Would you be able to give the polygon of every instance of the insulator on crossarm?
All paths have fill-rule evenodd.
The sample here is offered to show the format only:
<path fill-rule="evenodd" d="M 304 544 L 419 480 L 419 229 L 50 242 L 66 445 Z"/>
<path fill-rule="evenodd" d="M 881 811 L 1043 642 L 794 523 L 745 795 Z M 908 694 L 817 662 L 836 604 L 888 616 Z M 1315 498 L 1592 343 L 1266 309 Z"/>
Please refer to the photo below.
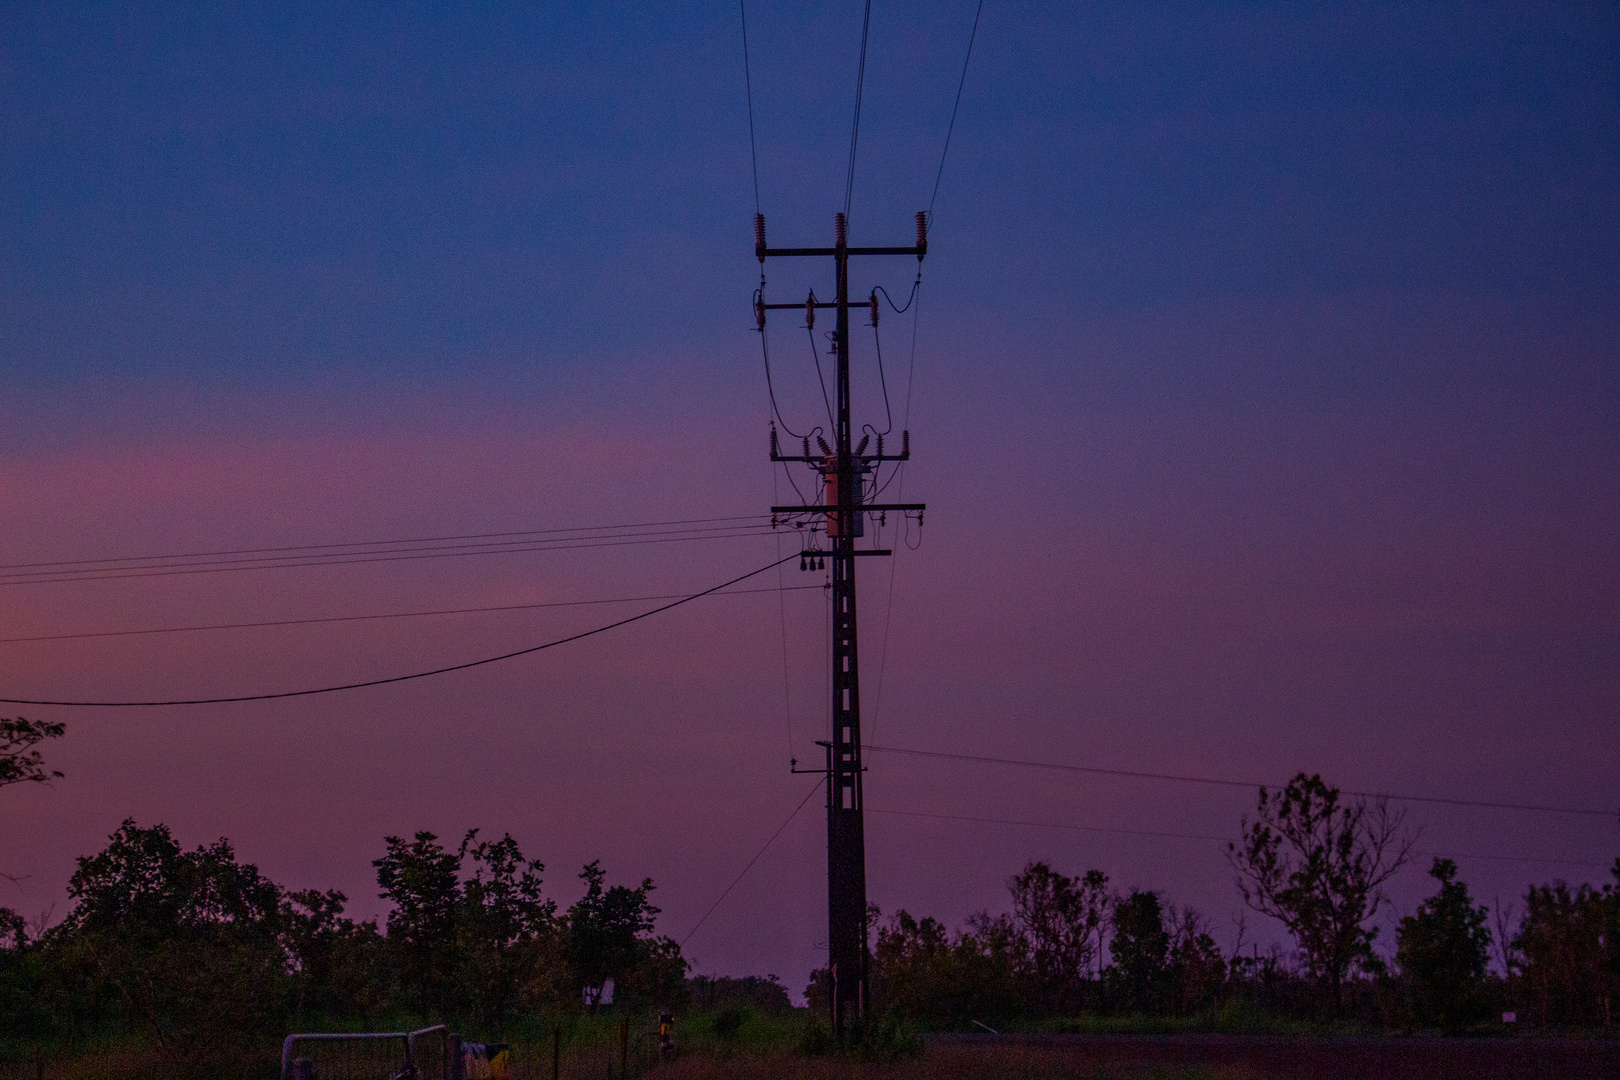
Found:
<path fill-rule="evenodd" d="M 824 456 L 831 457 L 834 452 L 825 439 L 818 435 L 816 440 Z"/>
<path fill-rule="evenodd" d="M 881 459 L 884 455 L 884 436 L 880 433 L 877 437 L 877 456 Z"/>
<path fill-rule="evenodd" d="M 864 435 L 857 446 L 855 453 L 858 456 L 863 455 L 870 441 L 870 435 Z"/>
<path fill-rule="evenodd" d="M 775 460 L 781 456 L 779 446 L 778 433 L 773 422 L 770 427 L 770 447 L 771 459 Z"/>
<path fill-rule="evenodd" d="M 807 461 L 810 457 L 810 444 L 808 436 L 803 436 L 803 456 Z"/>
<path fill-rule="evenodd" d="M 879 305 L 877 292 L 873 290 L 869 298 L 871 317 L 871 325 L 876 328 L 879 322 Z"/>
<path fill-rule="evenodd" d="M 766 256 L 766 242 L 765 219 L 763 213 L 756 213 L 754 221 L 756 245 L 756 255 L 762 264 Z"/>
<path fill-rule="evenodd" d="M 813 329 L 814 324 L 816 300 L 812 289 L 808 296 L 806 304 L 806 308 L 807 328 Z"/>
<path fill-rule="evenodd" d="M 926 212 L 920 211 L 916 213 L 916 245 L 919 262 L 927 252 L 927 233 L 928 225 Z"/>
<path fill-rule="evenodd" d="M 903 430 L 902 447 L 901 454 L 902 458 L 909 458 L 910 454 L 909 441 L 909 430 Z"/>
<path fill-rule="evenodd" d="M 847 225 L 845 216 L 842 212 L 836 213 L 835 224 L 836 246 L 841 248 L 847 246 Z"/>
<path fill-rule="evenodd" d="M 807 558 L 803 555 L 801 555 L 800 568 L 802 573 L 803 572 L 809 569 Z"/>
<path fill-rule="evenodd" d="M 766 320 L 766 309 L 761 292 L 756 292 L 755 301 L 755 311 L 758 329 L 761 333 L 765 330 Z"/>

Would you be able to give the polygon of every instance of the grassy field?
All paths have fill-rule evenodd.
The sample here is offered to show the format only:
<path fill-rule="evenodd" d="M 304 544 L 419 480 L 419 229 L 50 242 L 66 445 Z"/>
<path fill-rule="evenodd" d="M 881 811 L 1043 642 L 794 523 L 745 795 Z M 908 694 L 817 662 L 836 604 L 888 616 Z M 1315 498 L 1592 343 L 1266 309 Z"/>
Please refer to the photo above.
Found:
<path fill-rule="evenodd" d="M 1054 1024 L 1022 1035 L 918 1035 L 890 1028 L 880 1030 L 852 1053 L 832 1053 L 824 1026 L 802 1011 L 771 1017 L 739 1009 L 684 1014 L 677 1028 L 679 1054 L 673 1061 L 659 1062 L 652 1017 L 635 1018 L 622 1033 L 617 1016 L 570 1017 L 554 1028 L 540 1019 L 507 1031 L 511 1080 L 552 1080 L 554 1064 L 563 1080 L 929 1080 L 1269 1080 L 1421 1080 L 1456 1077 L 1483 1080 L 1620 1078 L 1620 1040 L 1539 1036 L 1442 1038 L 1252 1030 L 1238 1034 L 1122 1022 Z M 0 1080 L 277 1080 L 280 1044 L 176 1055 L 126 1040 L 108 1041 L 47 1054 L 9 1053 L 0 1066 Z M 368 1055 L 317 1057 L 316 1080 L 388 1080 L 400 1065 L 387 1051 Z M 444 1080 L 441 1060 L 423 1060 L 419 1080 Z"/>

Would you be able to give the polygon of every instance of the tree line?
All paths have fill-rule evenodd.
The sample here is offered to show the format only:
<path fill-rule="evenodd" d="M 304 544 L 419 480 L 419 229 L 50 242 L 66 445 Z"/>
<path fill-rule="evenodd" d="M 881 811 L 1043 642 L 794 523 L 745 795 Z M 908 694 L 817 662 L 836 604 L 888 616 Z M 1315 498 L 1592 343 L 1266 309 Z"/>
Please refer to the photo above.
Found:
<path fill-rule="evenodd" d="M 1257 809 L 1227 853 L 1246 907 L 1279 921 L 1293 938 L 1294 950 L 1244 948 L 1243 927 L 1230 954 L 1218 947 L 1203 914 L 1168 904 L 1157 891 L 1113 889 L 1101 870 L 1068 877 L 1044 862 L 1032 862 L 1008 881 L 1010 913 L 978 913 L 954 934 L 938 921 L 901 910 L 886 920 L 873 908 L 872 994 L 895 1016 L 925 1027 L 954 1027 L 1105 1014 L 1137 1014 L 1172 1017 L 1266 1015 L 1316 1021 L 1353 1021 L 1389 1029 L 1460 1029 L 1514 1013 L 1517 1021 L 1549 1028 L 1612 1027 L 1620 1000 L 1620 858 L 1613 864 L 1614 881 L 1600 887 L 1559 882 L 1529 886 L 1516 920 L 1510 906 L 1494 913 L 1473 899 L 1453 860 L 1436 856 L 1429 870 L 1435 889 L 1412 914 L 1398 920 L 1392 958 L 1378 952 L 1376 916 L 1389 902 L 1381 886 L 1410 859 L 1412 837 L 1401 814 L 1379 800 L 1345 800 L 1318 776 L 1301 775 L 1280 791 L 1260 790 Z M 817 971 L 807 993 L 816 1005 L 825 1001 L 830 979 Z"/>
<path fill-rule="evenodd" d="M 466 1020 L 493 1037 L 518 1018 L 582 1011 L 588 990 L 614 979 L 617 1002 L 635 1008 L 685 1004 L 773 1012 L 787 1007 L 786 991 L 771 980 L 690 979 L 678 944 L 655 931 L 654 882 L 612 886 L 595 860 L 579 871 L 585 894 L 565 910 L 543 894 L 543 864 L 526 857 L 510 834 L 491 841 L 473 829 L 452 846 L 428 832 L 388 838 L 373 865 L 380 896 L 391 904 L 383 923 L 346 916 L 348 897 L 336 890 L 288 890 L 239 860 L 228 839 L 184 850 L 165 826 L 124 821 L 100 853 L 78 858 L 65 918 L 47 927 L 0 906 L 0 1039 L 48 1042 L 133 1033 L 183 1055 L 203 1046 L 250 1046 L 301 1025 L 389 1026 L 404 1017 Z M 870 912 L 874 1007 L 892 1020 L 919 1027 L 964 1029 L 973 1023 L 1032 1023 L 1097 1014 L 1204 1017 L 1260 1015 L 1402 1027 L 1459 1029 L 1509 1010 L 1543 1027 L 1612 1027 L 1620 997 L 1620 858 L 1608 885 L 1531 885 L 1518 912 L 1478 905 L 1450 859 L 1433 860 L 1434 893 L 1398 924 L 1391 957 L 1376 949 L 1385 883 L 1411 858 L 1412 836 L 1401 813 L 1379 800 L 1347 799 L 1319 777 L 1301 774 L 1281 790 L 1264 790 L 1227 854 L 1246 908 L 1280 921 L 1294 941 L 1292 951 L 1237 945 L 1223 953 L 1205 917 L 1150 890 L 1119 891 L 1099 869 L 1069 876 L 1037 860 L 1009 880 L 1009 912 L 981 912 L 955 933 L 933 918 Z M 0 786 L 52 779 L 37 746 L 64 733 L 61 726 L 0 718 Z M 805 991 L 813 1011 L 824 1011 L 831 979 L 820 970 Z"/>
<path fill-rule="evenodd" d="M 393 1027 L 399 1018 L 464 1018 L 494 1037 L 516 1016 L 582 1010 L 585 990 L 614 979 L 619 1000 L 647 1006 L 683 995 L 687 966 L 673 940 L 655 934 L 654 884 L 609 885 L 598 861 L 583 867 L 584 896 L 564 911 L 542 894 L 542 864 L 526 858 L 510 835 L 486 841 L 473 829 L 452 847 L 429 832 L 385 839 L 385 853 L 373 863 L 380 895 L 392 904 L 383 924 L 346 917 L 347 897 L 337 890 L 287 890 L 238 857 L 228 839 L 185 851 L 163 824 L 144 827 L 126 819 L 99 854 L 79 858 L 68 889 L 72 906 L 61 923 L 41 928 L 0 907 L 0 1012 L 10 1039 L 70 1043 L 110 1035 L 135 1035 L 170 1053 L 219 1055 L 222 1046 L 256 1053 L 297 1023 Z"/>

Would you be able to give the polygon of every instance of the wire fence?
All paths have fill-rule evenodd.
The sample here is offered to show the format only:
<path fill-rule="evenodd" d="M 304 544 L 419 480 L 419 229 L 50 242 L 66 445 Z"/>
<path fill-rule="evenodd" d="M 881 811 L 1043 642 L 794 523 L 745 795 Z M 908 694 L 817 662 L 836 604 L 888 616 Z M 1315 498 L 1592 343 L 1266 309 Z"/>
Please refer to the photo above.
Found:
<path fill-rule="evenodd" d="M 0 1052 L 0 1080 L 299 1080 L 636 1080 L 655 1071 L 661 1062 L 658 1026 L 654 1018 L 611 1015 L 540 1020 L 511 1043 L 475 1043 L 476 1033 L 463 1038 L 442 1025 L 406 1032 L 298 1033 L 285 1038 L 278 1057 L 269 1047 L 255 1049 L 232 1043 L 192 1047 L 185 1054 L 131 1042 L 79 1047 L 67 1054 L 17 1056 Z"/>

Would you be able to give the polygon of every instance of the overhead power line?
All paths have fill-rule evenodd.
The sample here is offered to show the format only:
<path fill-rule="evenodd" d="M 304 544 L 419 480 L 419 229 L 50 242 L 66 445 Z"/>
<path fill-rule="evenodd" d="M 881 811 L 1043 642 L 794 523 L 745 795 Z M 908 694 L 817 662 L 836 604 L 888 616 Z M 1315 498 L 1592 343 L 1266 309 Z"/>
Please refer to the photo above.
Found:
<path fill-rule="evenodd" d="M 868 812 L 893 816 L 1018 826 L 1154 838 L 1165 838 L 1235 843 L 1239 838 L 1199 834 L 1089 826 L 1026 820 L 886 809 L 867 807 Z M 1413 849 L 1411 853 L 1422 856 L 1459 858 L 1520 863 L 1562 865 L 1608 868 L 1612 864 L 1587 860 L 1432 851 Z"/>
<path fill-rule="evenodd" d="M 1252 789 L 1261 787 L 1280 788 L 1282 784 L 1109 768 L 875 745 L 867 745 L 866 750 L 931 758 L 1089 774 L 1131 779 L 1139 779 Z M 1530 804 L 1340 789 L 1342 794 L 1370 798 L 1385 798 L 1397 801 L 1507 810 L 1553 813 L 1608 818 L 1617 817 L 1614 811 Z"/>
<path fill-rule="evenodd" d="M 844 210 L 845 219 L 849 217 L 851 206 L 862 101 L 864 85 L 864 72 L 866 60 L 871 8 L 871 0 L 866 0 L 864 14 L 858 68 L 854 112 L 851 135 Z"/>
<path fill-rule="evenodd" d="M 683 948 L 690 939 L 702 926 L 765 852 L 796 817 L 826 780 L 824 776 L 812 786 L 803 799 L 765 842 L 703 915 L 681 940 L 679 944 Z"/>
<path fill-rule="evenodd" d="M 0 644 L 73 640 L 209 631 L 266 628 L 483 613 L 487 613 L 638 602 L 679 598 L 682 594 L 655 594 L 641 596 L 428 610 L 418 611 L 254 621 L 248 622 L 40 635 L 0 638 Z M 821 590 L 826 587 L 820 584 L 753 589 L 735 589 L 709 594 L 713 596 L 725 596 L 807 590 Z"/>
<path fill-rule="evenodd" d="M 257 555 L 351 548 L 364 548 L 435 543 L 449 541 L 472 541 L 571 533 L 589 533 L 644 529 L 680 525 L 710 525 L 718 523 L 756 521 L 764 515 L 753 514 L 702 518 L 570 527 L 431 536 L 410 538 L 227 549 L 138 556 L 120 556 L 88 559 L 0 564 L 0 572 L 33 568 L 85 566 L 95 564 L 132 563 L 179 559 L 193 559 L 240 555 Z"/>
<path fill-rule="evenodd" d="M 757 213 L 761 212 L 761 205 L 754 118 L 754 112 L 752 103 L 751 72 L 749 56 L 746 16 L 746 0 L 739 0 L 742 30 L 743 54 L 745 65 L 745 85 L 747 97 L 751 157 L 753 169 L 753 186 Z"/>
<path fill-rule="evenodd" d="M 983 7 L 983 0 L 979 0 L 954 104 L 949 123 L 933 190 L 928 209 L 928 220 L 931 228 L 943 170 L 959 108 L 972 51 Z"/>
<path fill-rule="evenodd" d="M 469 669 L 534 653 L 603 633 L 672 609 L 699 598 L 721 591 L 797 557 L 795 553 L 705 590 L 685 596 L 672 602 L 608 624 L 541 644 L 494 656 L 409 674 L 301 690 L 195 699 L 132 701 L 89 701 L 0 698 L 0 704 L 114 708 L 224 704 L 303 697 L 405 682 Z"/>
<path fill-rule="evenodd" d="M 44 584 L 177 576 L 250 570 L 289 569 L 490 555 L 503 555 L 707 540 L 723 540 L 772 534 L 770 521 L 762 517 L 748 523 L 631 530 L 548 537 L 529 535 L 526 539 L 455 543 L 395 541 L 362 545 L 316 545 L 309 549 L 281 549 L 288 553 L 255 555 L 220 552 L 218 557 L 162 556 L 104 560 L 57 568 L 0 570 L 0 585 Z"/>

